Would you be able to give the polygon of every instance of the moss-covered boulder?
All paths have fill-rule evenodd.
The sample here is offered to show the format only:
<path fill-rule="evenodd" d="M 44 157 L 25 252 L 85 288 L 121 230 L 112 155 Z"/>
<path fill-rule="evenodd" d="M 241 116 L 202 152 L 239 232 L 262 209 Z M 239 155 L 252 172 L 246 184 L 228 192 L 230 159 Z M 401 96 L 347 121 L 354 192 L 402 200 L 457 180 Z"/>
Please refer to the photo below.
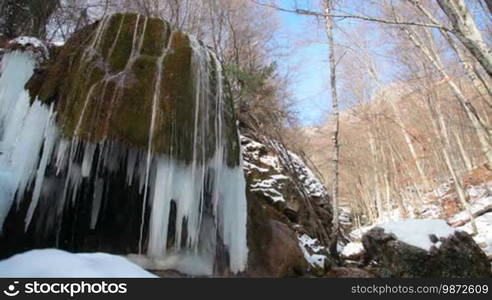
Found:
<path fill-rule="evenodd" d="M 27 85 L 33 99 L 37 97 L 46 104 L 54 103 L 58 116 L 58 121 L 65 137 L 76 137 L 93 143 L 107 140 L 120 141 L 133 147 L 148 148 L 149 136 L 152 141 L 152 151 L 167 154 L 186 162 L 197 158 L 208 159 L 215 151 L 213 142 L 193 159 L 193 144 L 205 140 L 213 141 L 219 133 L 219 128 L 214 122 L 219 105 L 210 105 L 210 98 L 225 101 L 225 124 L 234 123 L 233 105 L 229 96 L 225 93 L 218 60 L 209 49 L 185 33 L 173 31 L 168 23 L 161 19 L 144 17 L 138 14 L 128 13 L 109 16 L 77 33 L 68 40 L 58 55 L 48 62 Z M 239 144 L 231 143 L 229 164 L 238 165 Z M 227 134 L 231 141 L 237 140 L 237 129 L 232 125 Z"/>

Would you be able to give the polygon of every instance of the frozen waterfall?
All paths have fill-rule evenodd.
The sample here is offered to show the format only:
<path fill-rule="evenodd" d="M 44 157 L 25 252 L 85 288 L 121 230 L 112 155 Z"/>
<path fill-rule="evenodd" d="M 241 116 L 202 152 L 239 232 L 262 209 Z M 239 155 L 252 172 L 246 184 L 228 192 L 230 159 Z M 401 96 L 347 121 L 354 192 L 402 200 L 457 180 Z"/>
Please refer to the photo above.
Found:
<path fill-rule="evenodd" d="M 107 136 L 99 140 L 91 140 L 79 133 L 87 118 L 86 113 L 92 105 L 97 105 L 90 96 L 97 86 L 106 85 L 112 80 L 121 80 L 121 74 L 108 74 L 92 86 L 79 112 L 79 119 L 71 136 L 66 134 L 55 103 L 48 105 L 37 98 L 32 100 L 24 87 L 31 76 L 36 65 L 36 58 L 27 51 L 13 51 L 5 54 L 1 63 L 0 76 L 0 213 L 1 243 L 6 242 L 8 251 L 16 253 L 15 239 L 22 234 L 23 247 L 55 247 L 78 251 L 111 251 L 130 254 L 149 263 L 149 268 L 163 266 L 193 273 L 193 265 L 206 266 L 199 273 L 213 274 L 216 268 L 218 253 L 225 249 L 229 269 L 234 273 L 244 271 L 247 263 L 246 226 L 247 212 L 244 176 L 238 155 L 236 164 L 231 164 L 231 129 L 225 127 L 237 125 L 225 119 L 225 97 L 223 91 L 223 77 L 219 62 L 213 52 L 191 38 L 192 64 L 194 106 L 187 114 L 192 114 L 194 131 L 183 137 L 173 133 L 169 153 L 160 153 L 154 145 L 163 142 L 156 139 L 156 120 L 163 117 L 156 104 L 161 100 L 161 79 L 166 72 L 162 65 L 171 43 L 171 37 L 156 65 L 153 104 L 148 126 L 148 144 L 141 147 L 130 146 L 121 139 Z M 140 55 L 148 19 L 139 16 L 135 24 L 131 56 L 122 72 L 131 68 Z M 100 24 L 82 58 L 90 61 L 99 48 L 105 31 L 110 21 L 107 17 Z M 180 139 L 192 139 L 191 159 L 182 159 L 181 153 L 174 153 L 174 141 L 180 144 Z M 109 51 L 114 51 L 119 31 Z M 119 102 L 117 89 L 112 102 Z M 237 134 L 233 134 L 233 142 L 239 144 Z M 23 234 L 13 228 L 23 227 Z M 173 128 L 184 125 L 173 123 Z"/>

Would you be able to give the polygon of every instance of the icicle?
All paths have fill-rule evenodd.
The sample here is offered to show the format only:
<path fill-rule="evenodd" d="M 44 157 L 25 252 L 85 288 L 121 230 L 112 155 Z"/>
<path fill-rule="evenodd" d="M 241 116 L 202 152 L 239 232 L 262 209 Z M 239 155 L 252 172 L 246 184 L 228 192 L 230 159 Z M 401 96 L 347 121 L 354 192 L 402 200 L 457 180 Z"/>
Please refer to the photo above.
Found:
<path fill-rule="evenodd" d="M 36 63 L 35 57 L 28 52 L 15 51 L 4 55 L 2 62 L 2 74 L 0 78 L 0 125 L 1 129 L 0 134 L 0 182 L 0 229 L 2 226 L 5 218 L 13 202 L 16 191 L 18 201 L 22 201 L 26 188 L 35 178 L 37 174 L 43 174 L 48 160 L 51 155 L 52 146 L 56 133 L 51 121 L 53 113 L 48 107 L 37 102 L 30 106 L 30 99 L 28 93 L 24 89 L 25 84 L 32 74 Z M 41 186 L 40 180 L 35 183 L 35 198 L 28 213 L 29 215 L 35 207 Z M 45 149 L 39 166 L 40 154 L 43 144 Z M 30 214 L 26 220 L 30 220 Z"/>
<path fill-rule="evenodd" d="M 58 137 L 58 130 L 55 125 L 53 110 L 53 106 L 51 106 L 48 117 L 47 122 L 46 128 L 44 136 L 44 142 L 43 151 L 40 163 L 36 174 L 36 178 L 31 202 L 26 214 L 25 223 L 25 231 L 29 227 L 34 211 L 37 206 L 41 192 L 45 176 L 46 170 L 48 163 L 51 158 L 55 144 L 56 140 Z"/>
<path fill-rule="evenodd" d="M 87 177 L 90 175 L 93 162 L 94 154 L 94 153 L 96 149 L 96 144 L 89 144 L 85 147 L 84 152 L 84 153 L 81 171 L 82 173 L 82 177 Z"/>
<path fill-rule="evenodd" d="M 95 190 L 93 196 L 92 208 L 90 226 L 91 229 L 95 229 L 97 223 L 97 219 L 99 215 L 100 208 L 101 208 L 103 192 L 104 184 L 103 180 L 98 178 L 96 181 L 95 186 Z"/>
<path fill-rule="evenodd" d="M 142 207 L 141 225 L 140 229 L 139 248 L 139 254 L 142 254 L 142 240 L 143 236 L 144 220 L 147 202 L 147 196 L 149 183 L 150 167 L 151 162 L 152 158 L 152 153 L 153 149 L 152 146 L 155 128 L 157 113 L 158 101 L 160 101 L 161 84 L 163 71 L 163 62 L 171 46 L 172 42 L 172 35 L 168 41 L 167 45 L 163 45 L 162 52 L 161 56 L 157 59 L 156 64 L 157 71 L 154 89 L 154 93 L 152 103 L 151 122 L 149 127 L 148 142 L 147 154 L 146 163 L 145 180 L 144 187 L 144 195 Z"/>

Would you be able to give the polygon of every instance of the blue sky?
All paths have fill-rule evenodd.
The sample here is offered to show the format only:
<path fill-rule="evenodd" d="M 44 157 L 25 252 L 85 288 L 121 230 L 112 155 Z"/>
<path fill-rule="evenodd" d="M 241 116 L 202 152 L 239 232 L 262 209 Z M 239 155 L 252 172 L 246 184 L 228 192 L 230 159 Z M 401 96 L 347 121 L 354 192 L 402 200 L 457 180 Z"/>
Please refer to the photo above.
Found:
<path fill-rule="evenodd" d="M 277 36 L 277 42 L 288 52 L 287 55 L 278 61 L 281 71 L 293 73 L 291 80 L 290 89 L 296 102 L 295 108 L 299 113 L 300 120 L 305 125 L 313 125 L 320 122 L 329 110 L 330 104 L 328 77 L 328 51 L 323 32 L 317 28 L 315 18 L 283 12 L 279 12 L 282 27 Z M 285 7 L 289 7 L 289 0 L 278 1 Z"/>
<path fill-rule="evenodd" d="M 301 123 L 306 126 L 319 124 L 325 120 L 331 106 L 331 99 L 329 85 L 328 47 L 326 41 L 326 35 L 323 24 L 318 24 L 316 18 L 309 16 L 304 16 L 286 12 L 278 12 L 282 26 L 277 34 L 276 42 L 288 51 L 279 61 L 280 71 L 293 73 L 294 75 L 291 79 L 290 90 L 296 103 L 295 108 L 299 115 Z M 380 38 L 381 31 L 378 24 L 363 21 L 351 20 L 344 20 L 338 24 L 348 32 L 362 26 L 367 29 L 362 38 L 370 47 L 370 51 L 378 58 L 376 64 L 384 71 L 379 74 L 383 83 L 390 83 L 394 78 L 397 68 L 391 58 L 385 55 L 390 46 L 384 44 Z M 361 3 L 359 6 L 346 8 L 354 14 L 364 14 L 360 11 L 373 15 L 377 15 L 377 11 Z M 315 10 L 313 6 L 314 0 L 297 0 L 303 8 Z M 287 8 L 292 8 L 293 0 L 279 0 L 278 5 Z M 341 105 L 344 107 L 342 91 L 339 89 Z M 337 41 L 337 31 L 334 37 Z M 344 56 L 343 60 L 350 59 Z"/>

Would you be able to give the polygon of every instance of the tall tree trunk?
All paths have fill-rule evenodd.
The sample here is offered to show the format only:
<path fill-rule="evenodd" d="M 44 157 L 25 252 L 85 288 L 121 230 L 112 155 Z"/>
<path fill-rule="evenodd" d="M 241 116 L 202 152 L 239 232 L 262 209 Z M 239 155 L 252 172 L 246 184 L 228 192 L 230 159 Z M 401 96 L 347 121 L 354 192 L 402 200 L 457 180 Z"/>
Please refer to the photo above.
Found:
<path fill-rule="evenodd" d="M 460 134 L 456 131 L 454 131 L 454 134 L 460 153 L 461 156 L 466 169 L 466 171 L 471 171 L 473 168 L 473 166 L 464 148 Z"/>
<path fill-rule="evenodd" d="M 323 0 L 323 4 L 325 13 L 325 24 L 328 41 L 329 53 L 330 79 L 332 102 L 333 127 L 332 134 L 333 151 L 332 162 L 332 183 L 333 215 L 333 221 L 332 238 L 330 248 L 331 254 L 338 258 L 337 248 L 339 229 L 339 149 L 339 115 L 338 98 L 336 82 L 336 70 L 335 51 L 333 31 L 333 20 L 331 16 L 333 3 L 329 0 Z"/>
<path fill-rule="evenodd" d="M 458 195 L 458 199 L 462 207 L 462 208 L 466 210 L 469 216 L 472 227 L 473 233 L 476 234 L 477 230 L 476 224 L 468 202 L 466 200 L 466 195 L 464 191 L 458 176 L 450 154 L 450 139 L 445 126 L 445 122 L 442 113 L 440 109 L 440 105 L 436 99 L 431 100 L 429 96 L 427 99 L 427 104 L 432 115 L 433 115 L 432 122 L 439 140 L 446 165 L 452 177 L 453 182 L 455 186 L 456 191 Z"/>
<path fill-rule="evenodd" d="M 388 103 L 389 102 L 395 115 L 395 120 L 403 135 L 407 146 L 409 149 L 416 166 L 419 175 L 424 185 L 424 191 L 431 187 L 430 186 L 421 161 L 417 154 L 417 153 L 412 141 L 412 138 L 406 128 L 401 117 L 401 115 L 392 99 L 389 99 Z"/>
<path fill-rule="evenodd" d="M 420 42 L 415 33 L 411 29 L 403 28 L 403 31 L 407 33 L 411 41 L 421 52 L 424 56 L 442 76 L 456 97 L 459 103 L 466 113 L 476 133 L 480 143 L 481 149 L 486 159 L 488 169 L 492 168 L 492 146 L 490 142 L 490 134 L 487 128 L 483 123 L 475 108 L 467 98 L 463 94 L 458 86 L 448 74 L 441 64 L 437 59 L 437 53 L 432 53 L 431 50 Z"/>
<path fill-rule="evenodd" d="M 447 42 L 451 47 L 457 55 L 459 59 L 462 64 L 467 75 L 471 81 L 473 85 L 484 101 L 492 108 L 492 87 L 489 80 L 487 80 L 481 76 L 480 72 L 474 67 L 474 63 L 467 58 L 464 52 L 447 31 L 440 29 L 441 33 Z M 413 4 L 434 24 L 438 25 L 439 23 L 437 19 L 423 6 L 421 2 L 417 1 L 413 1 Z M 486 91 L 485 95 L 482 90 L 484 87 Z"/>
<path fill-rule="evenodd" d="M 486 4 L 490 14 L 492 14 L 492 0 L 484 0 L 484 1 Z"/>
<path fill-rule="evenodd" d="M 467 6 L 464 0 L 437 0 L 437 2 L 450 21 L 453 27 L 453 33 L 478 61 L 486 71 L 491 78 L 492 76 L 492 51 L 485 42 L 480 31 L 479 30 L 476 25 L 472 15 Z"/>

